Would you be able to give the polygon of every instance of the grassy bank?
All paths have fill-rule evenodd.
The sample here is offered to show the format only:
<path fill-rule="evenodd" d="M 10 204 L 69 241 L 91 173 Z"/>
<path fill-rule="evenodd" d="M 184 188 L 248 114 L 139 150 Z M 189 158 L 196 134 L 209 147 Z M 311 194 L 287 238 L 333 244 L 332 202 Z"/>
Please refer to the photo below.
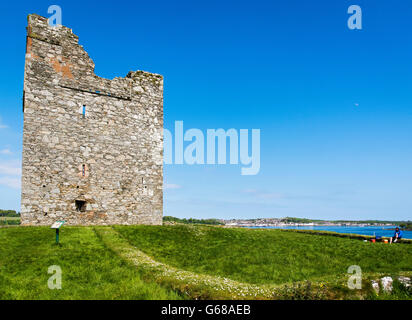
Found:
<path fill-rule="evenodd" d="M 18 217 L 1 217 L 0 220 L 0 226 L 9 225 L 19 225 L 20 223 L 20 218 Z"/>
<path fill-rule="evenodd" d="M 236 228 L 221 228 L 202 226 L 138 226 L 128 227 L 118 226 L 114 228 L 131 243 L 155 259 L 179 268 L 195 272 L 226 277 L 236 280 L 257 284 L 265 284 L 272 283 L 276 284 L 321 278 L 333 277 L 345 274 L 350 265 L 359 265 L 363 272 L 375 272 L 380 273 L 389 272 L 412 271 L 412 251 L 410 245 L 391 245 L 380 243 L 368 243 L 358 240 L 277 230 L 255 230 Z"/>
<path fill-rule="evenodd" d="M 28 227 L 0 228 L 0 299 L 206 299 L 305 299 L 376 298 L 409 299 L 411 295 L 396 284 L 394 294 L 377 296 L 371 289 L 369 281 L 387 275 L 412 274 L 412 251 L 409 244 L 390 245 L 381 243 L 372 244 L 353 239 L 276 230 L 257 230 L 195 225 L 165 226 L 64 227 L 61 231 L 61 246 L 54 245 L 54 232 L 47 227 Z M 346 289 L 347 270 L 350 265 L 360 265 L 364 274 L 364 279 L 369 279 L 360 292 Z M 62 290 L 49 290 L 46 282 L 50 276 L 47 272 L 50 265 L 59 265 L 62 270 Z"/>
<path fill-rule="evenodd" d="M 177 294 L 154 283 L 145 282 L 138 271 L 104 246 L 91 227 L 66 227 L 61 230 L 61 246 L 54 245 L 54 232 L 47 227 L 18 227 L 0 229 L 0 299 L 181 299 Z M 46 272 L 51 265 L 59 265 L 62 270 L 62 290 L 50 290 L 47 285 L 48 279 L 51 275 Z"/>
<path fill-rule="evenodd" d="M 361 240 L 365 240 L 369 241 L 372 239 L 376 238 L 375 236 L 361 235 L 357 234 L 345 233 L 341 233 L 329 231 L 319 230 L 314 230 L 292 229 L 283 229 L 283 231 L 287 232 L 302 233 L 314 235 L 321 235 L 337 237 L 351 239 Z M 399 243 L 406 244 L 412 244 L 412 239 L 408 239 L 402 238 L 399 242 Z M 382 237 L 382 239 L 377 242 L 382 242 L 381 240 L 384 239 L 390 240 L 390 237 Z"/>

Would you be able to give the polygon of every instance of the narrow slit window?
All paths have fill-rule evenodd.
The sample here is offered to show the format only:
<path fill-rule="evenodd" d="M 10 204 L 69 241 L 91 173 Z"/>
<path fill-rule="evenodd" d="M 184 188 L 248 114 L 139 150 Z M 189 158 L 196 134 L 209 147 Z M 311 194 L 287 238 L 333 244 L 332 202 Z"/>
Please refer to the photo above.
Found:
<path fill-rule="evenodd" d="M 84 163 L 82 166 L 82 176 L 85 177 L 86 173 L 86 167 Z"/>
<path fill-rule="evenodd" d="M 83 105 L 82 112 L 83 119 L 84 118 L 86 117 L 86 105 Z"/>

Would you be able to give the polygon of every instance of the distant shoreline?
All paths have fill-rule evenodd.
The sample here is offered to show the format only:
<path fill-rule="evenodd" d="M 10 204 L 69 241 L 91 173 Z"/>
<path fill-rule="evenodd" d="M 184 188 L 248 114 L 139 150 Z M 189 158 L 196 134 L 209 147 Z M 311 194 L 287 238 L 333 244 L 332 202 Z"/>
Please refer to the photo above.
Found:
<path fill-rule="evenodd" d="M 224 222 L 224 226 L 255 227 L 313 227 L 324 227 L 328 226 L 333 227 L 395 227 L 395 224 L 384 224 L 362 223 L 256 223 L 248 222 L 250 223 L 238 222 Z"/>

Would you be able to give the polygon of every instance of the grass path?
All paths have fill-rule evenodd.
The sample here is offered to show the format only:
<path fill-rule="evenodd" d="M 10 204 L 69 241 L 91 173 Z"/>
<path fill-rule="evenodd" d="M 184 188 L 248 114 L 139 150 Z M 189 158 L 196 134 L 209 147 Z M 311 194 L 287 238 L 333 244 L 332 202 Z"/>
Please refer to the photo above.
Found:
<path fill-rule="evenodd" d="M 352 265 L 359 265 L 364 273 L 391 273 L 412 271 L 412 248 L 409 244 L 395 245 L 366 243 L 360 240 L 331 236 L 300 233 L 277 230 L 260 230 L 240 228 L 223 228 L 210 226 L 180 225 L 172 226 L 113 226 L 115 230 L 131 244 L 157 261 L 164 263 L 170 266 L 200 274 L 205 274 L 227 278 L 241 282 L 259 285 L 279 285 L 307 280 L 331 278 L 346 276 L 348 267 Z"/>
<path fill-rule="evenodd" d="M 371 295 L 370 281 L 404 272 L 406 276 L 411 276 L 410 261 L 412 254 L 409 246 L 369 245 L 359 241 L 326 236 L 304 235 L 275 231 L 229 230 L 215 227 L 185 226 L 162 227 L 158 226 L 98 226 L 94 227 L 62 227 L 60 245 L 54 244 L 54 232 L 48 227 L 30 227 L 0 228 L 0 300 L 9 299 L 164 299 L 172 300 L 181 299 L 345 299 L 382 298 Z M 347 289 L 347 273 L 339 271 L 355 259 L 367 270 L 364 274 L 365 288 L 360 291 Z M 60 265 L 62 272 L 62 290 L 50 290 L 47 285 L 50 275 L 47 271 L 51 265 Z M 386 298 L 397 299 L 411 299 L 410 293 L 399 292 Z M 394 256 L 398 263 L 390 268 Z"/>
<path fill-rule="evenodd" d="M 105 245 L 116 253 L 122 258 L 131 263 L 157 282 L 177 290 L 191 298 L 200 299 L 273 299 L 285 294 L 286 287 L 278 285 L 255 285 L 236 281 L 222 277 L 200 274 L 175 268 L 155 260 L 132 245 L 111 227 L 99 227 L 94 229 Z"/>
<path fill-rule="evenodd" d="M 298 234 L 278 231 L 233 229 L 185 225 L 175 226 L 128 226 L 97 227 L 96 231 L 106 246 L 138 268 L 151 280 L 184 294 L 193 299 L 353 299 L 374 298 L 370 281 L 384 276 L 402 273 L 410 274 L 410 258 L 409 245 L 391 246 L 382 244 L 372 245 L 358 240 L 344 239 L 323 235 Z M 349 290 L 347 286 L 348 277 L 347 270 L 349 265 L 361 263 L 364 282 L 363 290 Z M 390 264 L 396 256 L 397 265 Z"/>

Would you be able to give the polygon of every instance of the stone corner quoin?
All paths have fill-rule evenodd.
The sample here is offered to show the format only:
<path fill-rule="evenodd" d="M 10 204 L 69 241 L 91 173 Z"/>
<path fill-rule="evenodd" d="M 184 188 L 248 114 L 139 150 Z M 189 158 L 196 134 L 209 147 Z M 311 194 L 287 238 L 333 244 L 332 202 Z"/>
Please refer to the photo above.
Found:
<path fill-rule="evenodd" d="M 21 220 L 23 225 L 49 225 L 58 220 L 65 220 L 68 225 L 154 224 L 162 224 L 163 206 L 163 79 L 161 75 L 141 71 L 129 72 L 125 78 L 104 79 L 95 75 L 93 62 L 78 41 L 78 37 L 66 26 L 50 27 L 46 18 L 31 13 L 28 18 L 23 100 L 24 123 L 23 142 Z"/>

